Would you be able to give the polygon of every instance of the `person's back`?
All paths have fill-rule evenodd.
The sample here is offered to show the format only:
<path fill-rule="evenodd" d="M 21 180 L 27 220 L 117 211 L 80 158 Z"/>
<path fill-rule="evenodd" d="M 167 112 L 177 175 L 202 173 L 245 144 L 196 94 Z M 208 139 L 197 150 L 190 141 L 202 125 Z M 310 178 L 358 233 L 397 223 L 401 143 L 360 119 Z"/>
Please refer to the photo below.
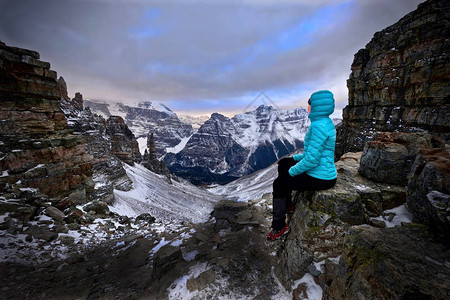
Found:
<path fill-rule="evenodd" d="M 273 187 L 273 212 L 272 231 L 267 234 L 268 240 L 275 240 L 286 234 L 290 231 L 289 225 L 285 223 L 286 213 L 292 213 L 294 206 L 291 199 L 291 194 L 292 190 L 303 191 L 310 190 L 312 191 L 332 188 L 336 182 L 337 174 L 334 162 L 334 156 L 336 137 L 336 131 L 333 123 L 329 116 L 334 112 L 335 104 L 333 95 L 330 91 L 322 90 L 312 94 L 308 102 L 309 106 L 309 116 L 311 124 L 305 137 L 303 153 L 295 155 L 289 158 L 284 158 L 278 162 L 278 177 L 274 180 Z"/>
<path fill-rule="evenodd" d="M 334 163 L 334 156 L 336 137 L 336 132 L 335 127 L 332 121 L 329 117 L 334 111 L 335 105 L 333 94 L 327 90 L 312 93 L 310 100 L 311 110 L 309 116 L 311 123 L 310 127 L 305 137 L 303 154 L 292 156 L 297 161 L 301 162 L 292 168 L 291 176 L 295 176 L 305 172 L 309 175 L 318 179 L 329 180 L 335 179 L 337 175 Z"/>

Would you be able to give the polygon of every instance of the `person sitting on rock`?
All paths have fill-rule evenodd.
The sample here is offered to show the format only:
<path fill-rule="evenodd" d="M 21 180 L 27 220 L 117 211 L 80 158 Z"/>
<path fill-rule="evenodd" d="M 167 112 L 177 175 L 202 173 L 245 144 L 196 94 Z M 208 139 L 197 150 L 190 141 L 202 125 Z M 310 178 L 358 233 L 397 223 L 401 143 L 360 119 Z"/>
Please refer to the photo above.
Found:
<path fill-rule="evenodd" d="M 304 140 L 304 149 L 303 154 L 297 154 L 290 157 L 281 159 L 278 163 L 278 176 L 273 183 L 273 212 L 272 231 L 267 234 L 267 240 L 275 240 L 289 233 L 290 227 L 286 223 L 286 213 L 290 214 L 293 213 L 294 207 L 291 197 L 292 190 L 295 190 L 300 192 L 322 190 L 332 188 L 336 182 L 337 174 L 334 162 L 334 157 L 336 137 L 336 131 L 333 123 L 329 116 L 334 112 L 335 102 L 333 95 L 330 91 L 326 90 L 314 92 L 308 101 L 308 110 L 311 123 Z"/>

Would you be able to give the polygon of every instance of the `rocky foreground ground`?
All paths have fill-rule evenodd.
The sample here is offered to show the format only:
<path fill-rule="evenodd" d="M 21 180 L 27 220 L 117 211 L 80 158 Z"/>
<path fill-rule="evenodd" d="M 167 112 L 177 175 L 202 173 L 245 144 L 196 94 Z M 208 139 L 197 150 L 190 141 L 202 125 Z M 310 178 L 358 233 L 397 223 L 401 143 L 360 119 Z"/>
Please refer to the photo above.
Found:
<path fill-rule="evenodd" d="M 60 234 L 57 239 L 47 241 L 26 236 L 22 239 L 12 240 L 7 244 L 1 244 L 2 251 L 7 257 L 1 263 L 2 274 L 0 281 L 2 299 L 166 299 L 222 299 L 247 298 L 274 299 L 287 293 L 273 277 L 277 243 L 270 243 L 265 240 L 265 234 L 268 229 L 265 215 L 268 211 L 268 206 L 257 206 L 227 201 L 220 204 L 215 212 L 218 218 L 212 218 L 210 222 L 196 225 L 165 225 L 158 223 L 152 223 L 151 219 L 122 219 L 122 225 L 118 216 L 105 219 L 98 219 L 94 224 L 75 231 L 81 234 L 73 239 L 74 231 L 69 231 L 70 235 Z M 12 262 L 19 252 L 23 262 Z M 9 235 L 2 232 L 2 242 L 7 239 Z M 249 220 L 255 218 L 259 219 L 262 224 Z M 14 253 L 5 249 L 15 249 Z"/>

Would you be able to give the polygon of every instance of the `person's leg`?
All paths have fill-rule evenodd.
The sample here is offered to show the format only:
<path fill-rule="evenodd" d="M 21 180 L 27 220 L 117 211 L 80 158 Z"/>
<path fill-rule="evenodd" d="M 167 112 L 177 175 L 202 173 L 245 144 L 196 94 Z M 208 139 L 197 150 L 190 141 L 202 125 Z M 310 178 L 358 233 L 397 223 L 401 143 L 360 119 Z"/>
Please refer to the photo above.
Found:
<path fill-rule="evenodd" d="M 282 229 L 285 225 L 286 211 L 289 206 L 292 205 L 291 195 L 292 191 L 292 178 L 288 172 L 290 167 L 296 164 L 295 160 L 291 157 L 281 159 L 278 163 L 278 177 L 274 180 L 273 187 L 273 217 L 272 228 L 277 231 Z"/>
<path fill-rule="evenodd" d="M 290 186 L 286 185 L 287 181 L 284 177 L 279 177 L 274 180 L 273 185 L 273 215 L 272 228 L 277 231 L 282 229 L 285 225 L 286 211 L 287 205 L 288 193 L 290 195 L 291 191 Z"/>
<path fill-rule="evenodd" d="M 313 177 L 310 176 L 305 173 L 300 174 L 300 175 L 293 177 L 292 184 L 292 189 L 300 192 L 307 191 L 313 191 L 324 190 L 332 188 L 335 184 L 336 183 L 336 179 L 330 180 L 324 180 Z"/>

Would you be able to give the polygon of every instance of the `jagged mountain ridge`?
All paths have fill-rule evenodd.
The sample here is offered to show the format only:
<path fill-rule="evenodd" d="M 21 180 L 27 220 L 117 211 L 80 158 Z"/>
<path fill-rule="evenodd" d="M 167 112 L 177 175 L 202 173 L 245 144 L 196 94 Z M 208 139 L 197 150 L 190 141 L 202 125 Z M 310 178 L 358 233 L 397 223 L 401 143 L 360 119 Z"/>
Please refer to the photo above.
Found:
<path fill-rule="evenodd" d="M 215 112 L 192 136 L 181 151 L 175 154 L 167 154 L 164 159 L 172 171 L 196 183 L 213 182 L 222 183 L 267 167 L 279 158 L 290 153 L 303 146 L 303 142 L 308 126 L 308 119 L 306 110 L 300 108 L 292 110 L 277 110 L 270 106 L 261 105 L 256 110 L 236 115 L 232 119 Z"/>
<path fill-rule="evenodd" d="M 121 116 L 135 136 L 138 141 L 142 155 L 145 148 L 148 148 L 148 135 L 153 133 L 157 142 L 156 149 L 158 157 L 164 156 L 167 148 L 172 148 L 176 146 L 185 139 L 193 134 L 194 130 L 192 125 L 181 121 L 176 114 L 169 108 L 163 104 L 154 103 L 148 101 L 130 105 L 119 103 L 103 103 L 90 100 L 84 100 L 85 107 L 89 107 L 94 113 L 102 115 L 106 118 L 112 115 Z"/>

